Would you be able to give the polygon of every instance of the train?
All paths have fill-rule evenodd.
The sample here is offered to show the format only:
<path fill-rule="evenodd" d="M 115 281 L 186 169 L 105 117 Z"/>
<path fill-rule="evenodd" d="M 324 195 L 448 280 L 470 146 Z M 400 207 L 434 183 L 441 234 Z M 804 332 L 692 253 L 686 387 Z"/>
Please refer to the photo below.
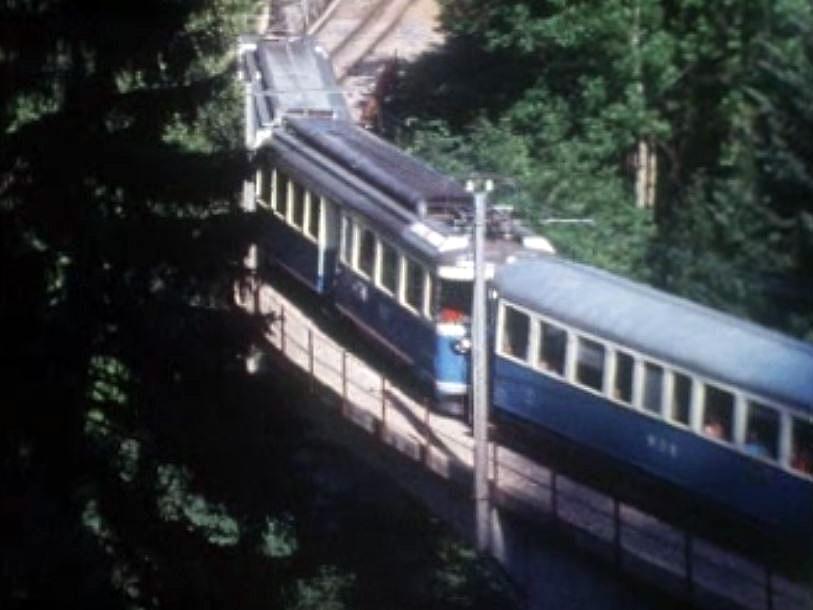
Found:
<path fill-rule="evenodd" d="M 472 221 L 472 194 L 455 181 L 346 119 L 349 111 L 336 96 L 329 63 L 309 38 L 277 41 L 261 40 L 246 46 L 245 68 L 250 114 L 247 144 L 255 149 L 252 162 L 253 174 L 244 208 L 260 211 L 263 237 L 258 244 L 259 258 L 286 269 L 397 358 L 422 383 L 428 385 L 435 404 L 446 413 L 462 414 L 468 389 L 468 358 L 464 348 L 470 309 L 473 263 L 469 229 Z M 493 210 L 487 258 L 489 273 L 506 261 L 552 250 L 550 243 L 515 221 L 508 210 Z"/>
<path fill-rule="evenodd" d="M 490 341 L 489 388 L 494 416 L 526 430 L 545 432 L 624 472 L 637 473 L 702 501 L 780 539 L 813 539 L 813 345 L 611 274 L 560 258 L 551 244 L 516 220 L 507 206 L 493 206 L 488 215 L 485 271 L 489 281 Z M 251 175 L 244 190 L 244 208 L 257 214 L 260 225 L 259 262 L 283 268 L 377 343 L 433 392 L 438 410 L 463 416 L 469 392 L 469 330 L 474 269 L 471 238 L 473 196 L 456 181 L 353 123 L 335 91 L 328 60 L 308 38 L 244 41 L 241 50 L 247 104 L 247 144 L 251 152 Z"/>
<path fill-rule="evenodd" d="M 548 430 L 597 456 L 696 497 L 722 515 L 737 515 L 739 522 L 789 541 L 809 543 L 813 536 L 813 345 L 592 267 L 549 256 L 502 267 L 492 282 L 494 333 L 491 373 L 492 403 L 496 413 Z"/>

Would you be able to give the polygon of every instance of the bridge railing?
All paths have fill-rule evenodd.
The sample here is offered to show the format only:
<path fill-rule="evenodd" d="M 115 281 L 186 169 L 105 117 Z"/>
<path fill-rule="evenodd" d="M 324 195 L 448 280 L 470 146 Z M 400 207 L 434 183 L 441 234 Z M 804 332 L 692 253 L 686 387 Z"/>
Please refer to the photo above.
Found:
<path fill-rule="evenodd" d="M 560 526 L 563 530 L 577 535 L 579 542 L 611 561 L 619 568 L 704 605 L 716 606 L 721 600 L 736 607 L 758 610 L 786 610 L 813 609 L 813 596 L 809 588 L 774 572 L 769 566 L 762 565 L 675 527 L 615 497 L 599 492 L 508 447 L 490 442 L 490 482 L 496 504 L 530 518 L 546 520 Z M 426 400 L 415 399 L 383 374 L 319 330 L 296 306 L 266 284 L 255 288 L 255 294 L 238 296 L 238 303 L 267 317 L 266 344 L 274 349 L 267 355 L 301 373 L 312 392 L 331 396 L 343 416 L 402 453 L 423 464 L 428 469 L 453 483 L 462 493 L 470 493 L 473 443 L 467 424 L 433 413 Z"/>

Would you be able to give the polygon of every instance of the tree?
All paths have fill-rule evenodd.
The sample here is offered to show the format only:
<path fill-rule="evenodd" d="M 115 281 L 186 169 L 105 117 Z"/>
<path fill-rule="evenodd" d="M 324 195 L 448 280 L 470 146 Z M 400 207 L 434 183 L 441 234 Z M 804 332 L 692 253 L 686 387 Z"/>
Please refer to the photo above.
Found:
<path fill-rule="evenodd" d="M 795 0 L 703 3 L 695 0 L 586 0 L 582 2 L 512 0 L 496 3 L 479 0 L 444 0 L 444 23 L 451 36 L 450 50 L 463 44 L 505 66 L 505 73 L 520 72 L 521 91 L 512 90 L 495 69 L 470 74 L 481 89 L 506 102 L 498 106 L 469 97 L 478 108 L 454 109 L 445 117 L 453 135 L 465 133 L 476 142 L 495 139 L 476 134 L 499 131 L 506 142 L 521 143 L 526 212 L 565 254 L 621 271 L 674 291 L 800 334 L 811 332 L 810 299 L 799 287 L 810 260 L 805 192 L 796 190 L 808 179 L 811 153 L 792 136 L 809 121 L 792 99 L 809 104 L 805 38 L 811 19 L 809 4 Z M 408 98 L 436 87 L 408 74 L 396 109 L 403 117 L 411 114 Z M 594 226 L 544 224 L 546 218 L 593 218 Z M 414 105 L 423 122 L 412 122 L 418 128 L 434 117 L 423 101 Z M 628 209 L 637 204 L 656 204 L 651 218 Z M 510 170 L 514 160 L 494 159 L 496 165 L 477 169 Z M 469 157 L 478 157 L 479 147 L 466 145 Z"/>
<path fill-rule="evenodd" d="M 233 206 L 246 170 L 242 139 L 242 94 L 235 80 L 232 50 L 250 4 L 243 0 L 104 2 L 15 2 L 0 11 L 0 123 L 4 136 L 0 160 L 0 334 L 3 338 L 4 407 L 0 412 L 0 476 L 2 480 L 0 582 L 2 608 L 38 607 L 48 602 L 89 607 L 343 607 L 383 588 L 371 577 L 377 541 L 370 538 L 362 558 L 353 555 L 360 545 L 331 548 L 316 532 L 332 509 L 332 518 L 352 512 L 334 499 L 323 508 L 324 492 L 308 469 L 297 468 L 297 458 L 326 451 L 309 438 L 290 401 L 295 388 L 246 377 L 242 358 L 260 333 L 262 323 L 229 306 L 246 244 L 255 241 L 252 223 Z M 415 555 L 428 555 L 443 538 L 441 528 L 422 519 L 415 524 L 422 537 L 393 528 L 389 535 L 416 539 Z M 421 513 L 398 497 L 392 504 L 411 516 Z M 478 585 L 468 579 L 449 589 L 466 594 Z M 439 563 L 427 562 L 416 573 L 426 579 Z M 393 556 L 386 565 L 401 572 L 404 559 Z M 330 465 L 348 460 L 331 455 Z M 396 513 L 388 505 L 379 514 Z"/>

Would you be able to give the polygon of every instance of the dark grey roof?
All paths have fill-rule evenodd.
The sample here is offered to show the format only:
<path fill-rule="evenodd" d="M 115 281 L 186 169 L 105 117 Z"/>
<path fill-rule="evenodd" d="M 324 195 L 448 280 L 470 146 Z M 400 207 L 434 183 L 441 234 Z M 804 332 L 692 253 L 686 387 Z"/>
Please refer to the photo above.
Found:
<path fill-rule="evenodd" d="M 397 238 L 401 244 L 425 261 L 439 261 L 439 252 L 427 242 L 408 230 L 410 226 L 417 218 L 407 210 L 394 205 L 372 192 L 365 192 L 334 167 L 325 166 L 308 154 L 308 147 L 296 140 L 283 137 L 274 137 L 270 142 L 269 148 L 273 152 L 275 164 L 309 189 L 319 193 L 361 214 L 384 233 Z"/>
<path fill-rule="evenodd" d="M 472 197 L 459 183 L 365 130 L 349 122 L 302 118 L 304 119 L 289 119 L 288 123 L 293 131 L 323 153 L 403 204 L 418 214 L 422 207 L 449 205 L 471 206 Z"/>
<path fill-rule="evenodd" d="M 325 113 L 349 121 L 350 114 L 343 94 L 338 85 L 329 59 L 311 37 L 303 36 L 295 38 L 257 39 L 255 51 L 244 53 L 244 69 L 248 81 L 252 84 L 256 118 L 261 126 L 268 126 L 272 120 L 292 114 Z"/>
<path fill-rule="evenodd" d="M 577 328 L 625 345 L 662 360 L 794 407 L 813 413 L 813 345 L 789 337 L 757 325 L 600 270 L 549 256 L 503 267 L 495 279 L 496 286 L 505 298 L 518 304 L 551 316 Z"/>

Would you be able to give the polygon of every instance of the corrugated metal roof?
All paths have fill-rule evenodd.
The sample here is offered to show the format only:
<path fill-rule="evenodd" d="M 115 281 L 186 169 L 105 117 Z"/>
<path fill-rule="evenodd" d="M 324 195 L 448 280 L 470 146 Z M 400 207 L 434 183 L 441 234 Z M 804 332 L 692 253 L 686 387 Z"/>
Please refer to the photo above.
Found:
<path fill-rule="evenodd" d="M 519 262 L 501 269 L 495 280 L 500 293 L 507 299 L 573 326 L 706 376 L 813 413 L 813 345 L 792 338 L 757 325 L 600 270 L 548 256 L 526 262 Z"/>
<path fill-rule="evenodd" d="M 296 38 L 257 39 L 255 51 L 245 53 L 245 69 L 254 87 L 254 103 L 274 120 L 290 114 L 317 113 L 321 112 L 330 113 L 338 119 L 349 120 L 350 114 L 343 94 L 336 81 L 330 61 L 311 37 L 304 36 Z"/>
<path fill-rule="evenodd" d="M 472 197 L 459 183 L 365 130 L 349 122 L 320 119 L 291 118 L 288 122 L 292 130 L 320 151 L 392 197 L 414 212 L 420 213 L 421 207 L 446 204 L 472 206 Z"/>

